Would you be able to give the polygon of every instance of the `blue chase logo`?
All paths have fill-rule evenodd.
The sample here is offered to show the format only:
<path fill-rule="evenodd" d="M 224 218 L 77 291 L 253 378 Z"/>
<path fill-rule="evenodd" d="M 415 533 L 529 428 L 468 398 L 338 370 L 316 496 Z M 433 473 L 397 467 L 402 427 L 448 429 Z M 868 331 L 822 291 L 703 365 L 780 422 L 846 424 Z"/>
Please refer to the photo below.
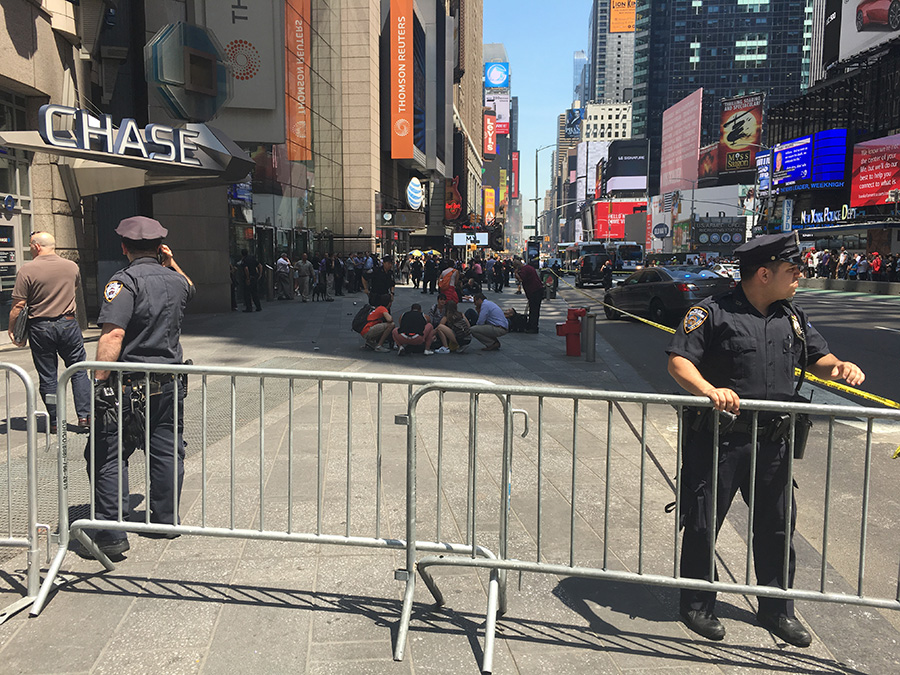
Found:
<path fill-rule="evenodd" d="M 406 191 L 406 200 L 412 210 L 417 210 L 422 206 L 424 198 L 424 190 L 422 184 L 417 177 L 413 177 L 408 184 Z"/>

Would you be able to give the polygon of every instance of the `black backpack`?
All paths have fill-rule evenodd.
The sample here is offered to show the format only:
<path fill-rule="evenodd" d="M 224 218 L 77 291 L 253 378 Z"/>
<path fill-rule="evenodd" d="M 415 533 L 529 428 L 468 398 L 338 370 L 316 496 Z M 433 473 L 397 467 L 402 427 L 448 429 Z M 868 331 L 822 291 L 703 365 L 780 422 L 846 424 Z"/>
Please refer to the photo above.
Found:
<path fill-rule="evenodd" d="M 376 308 L 369 304 L 367 302 L 357 313 L 352 320 L 351 327 L 353 331 L 361 334 L 362 331 L 368 321 L 368 316 Z"/>

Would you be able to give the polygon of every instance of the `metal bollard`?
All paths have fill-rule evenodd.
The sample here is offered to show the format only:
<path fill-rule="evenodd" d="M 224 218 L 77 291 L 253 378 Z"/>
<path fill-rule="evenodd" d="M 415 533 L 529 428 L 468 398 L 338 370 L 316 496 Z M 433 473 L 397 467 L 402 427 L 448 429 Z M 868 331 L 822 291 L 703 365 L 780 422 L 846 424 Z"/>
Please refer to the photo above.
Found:
<path fill-rule="evenodd" d="M 586 362 L 595 362 L 596 358 L 596 342 L 595 338 L 596 332 L 596 315 L 589 313 L 583 318 L 582 329 L 582 344 Z"/>

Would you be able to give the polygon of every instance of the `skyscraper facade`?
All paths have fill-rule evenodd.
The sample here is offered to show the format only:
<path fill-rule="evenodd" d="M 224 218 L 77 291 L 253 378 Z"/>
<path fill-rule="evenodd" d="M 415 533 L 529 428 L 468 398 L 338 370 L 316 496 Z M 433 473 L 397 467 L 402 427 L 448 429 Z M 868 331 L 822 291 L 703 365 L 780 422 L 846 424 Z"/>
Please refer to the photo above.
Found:
<path fill-rule="evenodd" d="M 573 61 L 573 100 L 584 101 L 586 100 L 584 84 L 585 80 L 584 73 L 589 64 L 587 54 L 582 50 L 574 52 Z"/>
<path fill-rule="evenodd" d="M 721 99 L 753 92 L 765 92 L 768 106 L 784 102 L 801 93 L 809 83 L 812 0 L 638 0 L 635 26 L 633 136 L 651 139 L 651 192 L 658 184 L 658 165 L 663 111 L 699 88 L 704 88 L 701 145 L 717 141 Z"/>
<path fill-rule="evenodd" d="M 631 100 L 633 84 L 635 39 L 633 20 L 627 20 L 628 12 L 618 8 L 613 13 L 612 9 L 614 2 L 610 0 L 593 0 L 590 17 L 589 54 L 590 74 L 588 91 L 581 102 L 618 103 Z"/>

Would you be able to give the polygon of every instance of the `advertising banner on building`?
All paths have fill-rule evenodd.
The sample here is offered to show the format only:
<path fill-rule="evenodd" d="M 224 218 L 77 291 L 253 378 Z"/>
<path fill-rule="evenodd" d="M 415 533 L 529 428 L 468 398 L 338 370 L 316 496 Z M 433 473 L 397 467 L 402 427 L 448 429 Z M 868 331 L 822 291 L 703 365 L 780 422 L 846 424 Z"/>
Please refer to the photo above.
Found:
<path fill-rule="evenodd" d="M 570 176 L 570 182 L 573 177 L 576 185 L 576 210 L 580 211 L 589 196 L 594 196 L 601 193 L 597 167 L 599 163 L 608 161 L 608 154 L 611 143 L 607 141 L 592 141 L 579 143 L 576 149 L 572 149 L 577 153 L 574 176 Z"/>
<path fill-rule="evenodd" d="M 822 61 L 823 65 L 826 69 L 840 59 L 840 40 L 841 32 L 842 0 L 825 0 L 825 19 Z"/>
<path fill-rule="evenodd" d="M 638 201 L 625 201 L 607 200 L 595 204 L 594 217 L 594 239 L 623 239 L 625 235 L 625 216 L 637 213 L 644 213 L 647 208 L 646 200 Z"/>
<path fill-rule="evenodd" d="M 714 143 L 700 148 L 698 175 L 698 179 L 714 179 L 718 173 L 718 143 Z"/>
<path fill-rule="evenodd" d="M 660 162 L 660 194 L 690 187 L 697 180 L 698 171 L 703 93 L 702 87 L 664 111 L 662 126 L 662 142 Z"/>
<path fill-rule="evenodd" d="M 900 15 L 896 14 L 900 10 L 894 1 L 887 0 L 844 0 L 836 16 L 833 3 L 826 3 L 826 28 L 830 22 L 840 21 L 839 60 L 843 61 L 896 38 L 900 29 Z M 827 32 L 822 56 L 830 55 L 831 46 L 827 42 Z M 829 32 L 833 39 L 835 31 Z M 830 65 L 826 60 L 825 65 Z"/>
<path fill-rule="evenodd" d="M 520 155 L 519 151 L 513 151 L 511 159 L 512 182 L 510 199 L 519 199 L 519 167 Z"/>
<path fill-rule="evenodd" d="M 760 195 L 768 195 L 771 182 L 771 157 L 768 151 L 764 151 L 757 154 L 756 158 L 757 176 L 757 183 Z"/>
<path fill-rule="evenodd" d="M 495 88 L 502 89 L 509 88 L 510 84 L 509 62 L 492 62 L 485 64 L 484 78 L 485 82 L 484 86 L 488 89 Z"/>
<path fill-rule="evenodd" d="M 499 174 L 500 174 L 499 193 L 499 203 L 502 209 L 508 204 L 508 170 L 504 169 L 500 169 Z"/>
<path fill-rule="evenodd" d="M 497 135 L 508 135 L 510 130 L 510 97 L 508 93 L 486 93 L 485 98 L 485 107 L 495 110 L 496 116 L 496 131 Z"/>
<path fill-rule="evenodd" d="M 566 122 L 564 134 L 566 139 L 580 139 L 582 132 L 582 126 L 586 111 L 582 108 L 568 109 L 566 113 Z"/>
<path fill-rule="evenodd" d="M 311 102 L 310 69 L 310 0 L 285 0 L 285 32 L 286 124 L 287 153 L 289 161 L 309 161 L 312 157 L 312 131 L 310 107 Z"/>
<path fill-rule="evenodd" d="M 691 234 L 695 250 L 710 251 L 729 254 L 744 242 L 746 230 L 746 219 L 742 217 L 706 217 L 696 220 Z"/>
<path fill-rule="evenodd" d="M 412 159 L 414 155 L 414 117 L 413 113 L 414 95 L 414 86 L 413 9 L 413 0 L 391 0 L 390 9 L 390 65 L 391 149 L 391 159 Z"/>
<path fill-rule="evenodd" d="M 718 150 L 718 174 L 726 174 L 753 171 L 755 166 L 755 155 L 761 141 L 764 95 L 760 93 L 745 96 L 723 99 Z"/>
<path fill-rule="evenodd" d="M 610 144 L 608 159 L 604 172 L 604 177 L 607 192 L 626 191 L 645 191 L 647 187 L 647 171 L 648 167 L 647 158 L 647 143 L 643 140 L 624 140 L 622 141 L 614 141 Z"/>
<path fill-rule="evenodd" d="M 496 157 L 497 147 L 496 114 L 492 111 L 485 111 L 483 115 L 483 156 L 490 158 Z"/>
<path fill-rule="evenodd" d="M 851 206 L 863 206 L 887 203 L 889 190 L 900 189 L 900 135 L 894 135 L 857 144 L 853 147 L 851 189 Z"/>
<path fill-rule="evenodd" d="M 496 194 L 494 188 L 484 188 L 484 195 L 483 199 L 484 211 L 483 217 L 485 226 L 489 227 L 494 225 L 496 213 Z"/>
<path fill-rule="evenodd" d="M 273 32 L 273 26 L 277 25 L 274 11 L 275 3 L 254 3 L 252 7 L 239 3 L 233 8 L 210 4 L 206 10 L 206 24 L 215 34 L 224 50 L 226 59 L 232 67 L 233 87 L 233 96 L 227 107 L 234 108 L 265 109 L 275 108 L 278 91 L 276 80 L 279 42 Z M 288 36 L 295 27 L 291 24 L 285 24 Z M 287 5 L 300 5 L 300 3 L 288 1 Z"/>
<path fill-rule="evenodd" d="M 633 33 L 635 29 L 636 3 L 635 0 L 610 0 L 609 33 Z"/>

